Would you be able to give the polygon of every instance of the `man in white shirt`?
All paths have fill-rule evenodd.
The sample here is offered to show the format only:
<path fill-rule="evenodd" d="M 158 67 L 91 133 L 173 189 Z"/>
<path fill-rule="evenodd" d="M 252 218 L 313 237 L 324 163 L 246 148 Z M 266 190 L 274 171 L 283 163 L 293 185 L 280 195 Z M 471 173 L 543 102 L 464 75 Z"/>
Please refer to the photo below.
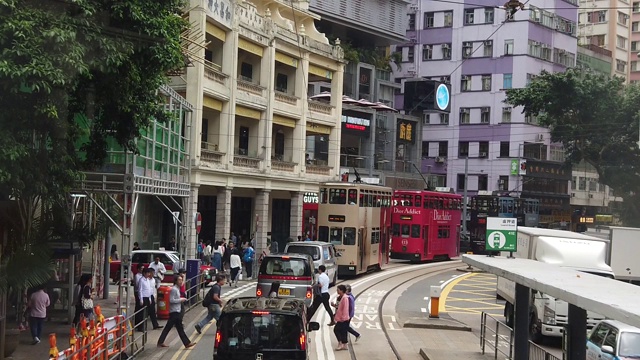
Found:
<path fill-rule="evenodd" d="M 317 310 L 320 304 L 322 303 L 330 317 L 331 321 L 328 325 L 331 326 L 335 325 L 334 316 L 330 306 L 330 299 L 329 288 L 330 280 L 328 276 L 325 272 L 326 268 L 323 264 L 318 267 L 319 276 L 318 274 L 318 281 L 315 285 L 313 302 L 307 314 L 307 321 L 310 321 L 313 316 Z"/>
<path fill-rule="evenodd" d="M 154 270 L 155 276 L 154 274 L 155 282 L 155 288 L 157 289 L 164 278 L 165 272 L 166 274 L 166 269 L 165 265 L 161 262 L 159 257 L 156 257 L 154 263 L 153 261 L 150 265 L 149 263 L 149 268 Z"/>
<path fill-rule="evenodd" d="M 211 264 L 212 252 L 212 247 L 210 243 L 208 241 L 204 249 L 203 250 L 203 261 L 206 265 L 210 265 Z"/>
<path fill-rule="evenodd" d="M 146 307 L 147 314 L 151 320 L 154 330 L 162 328 L 158 323 L 155 308 L 156 306 L 154 294 L 155 290 L 154 285 L 154 271 L 150 268 L 145 270 L 145 277 L 141 278 L 139 282 L 139 297 L 136 301 L 140 308 Z M 138 325 L 142 327 L 142 324 Z"/>

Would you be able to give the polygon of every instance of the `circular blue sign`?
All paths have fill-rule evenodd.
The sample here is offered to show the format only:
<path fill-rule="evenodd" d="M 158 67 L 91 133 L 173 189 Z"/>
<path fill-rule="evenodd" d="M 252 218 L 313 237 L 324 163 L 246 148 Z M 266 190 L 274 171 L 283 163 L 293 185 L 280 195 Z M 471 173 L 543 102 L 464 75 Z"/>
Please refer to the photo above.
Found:
<path fill-rule="evenodd" d="M 450 99 L 450 94 L 448 89 L 446 85 L 444 84 L 440 84 L 437 89 L 436 92 L 436 103 L 440 111 L 441 110 L 446 110 L 449 105 Z"/>

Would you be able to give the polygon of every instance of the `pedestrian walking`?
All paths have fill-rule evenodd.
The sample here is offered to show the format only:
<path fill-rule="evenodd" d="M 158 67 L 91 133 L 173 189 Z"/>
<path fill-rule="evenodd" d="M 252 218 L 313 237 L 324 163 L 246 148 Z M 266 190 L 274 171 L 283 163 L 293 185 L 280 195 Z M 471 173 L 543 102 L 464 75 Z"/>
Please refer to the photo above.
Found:
<path fill-rule="evenodd" d="M 229 283 L 231 283 L 230 272 L 230 258 L 233 248 L 233 244 L 231 243 L 227 244 L 225 243 L 225 239 L 223 237 L 223 244 L 225 245 L 223 254 L 222 259 L 222 265 L 224 274 L 227 276 Z"/>
<path fill-rule="evenodd" d="M 160 286 L 160 284 L 164 279 L 164 277 L 167 271 L 165 266 L 164 263 L 160 262 L 160 258 L 156 256 L 154 262 L 150 263 L 148 267 L 148 268 L 153 270 L 154 274 L 153 278 L 155 281 L 155 285 L 154 285 L 156 289 Z"/>
<path fill-rule="evenodd" d="M 142 250 L 141 249 L 138 242 L 134 242 L 132 250 L 134 251 L 138 250 Z"/>
<path fill-rule="evenodd" d="M 347 350 L 348 337 L 349 317 L 349 305 L 348 296 L 346 296 L 346 286 L 342 284 L 337 286 L 337 291 L 338 295 L 341 299 L 337 307 L 336 313 L 334 319 L 336 323 L 335 325 L 334 332 L 338 341 L 338 347 L 334 350 L 338 351 L 343 350 Z"/>
<path fill-rule="evenodd" d="M 50 306 L 50 299 L 48 295 L 44 290 L 44 285 L 39 285 L 31 296 L 29 302 L 29 324 L 33 341 L 33 345 L 40 343 L 40 341 L 43 325 L 47 315 L 47 307 Z"/>
<path fill-rule="evenodd" d="M 186 348 L 190 348 L 196 345 L 196 343 L 190 341 L 184 330 L 182 319 L 182 312 L 183 304 L 188 298 L 180 296 L 180 289 L 184 283 L 184 279 L 181 275 L 174 278 L 174 285 L 171 290 L 169 300 L 169 318 L 158 340 L 157 345 L 159 347 L 169 347 L 164 342 L 170 330 L 175 327 L 181 340 Z"/>
<path fill-rule="evenodd" d="M 119 260 L 119 254 L 117 250 L 117 246 L 114 244 L 112 244 L 110 252 L 110 259 L 111 261 L 115 261 Z"/>
<path fill-rule="evenodd" d="M 238 278 L 242 268 L 242 264 L 238 249 L 235 248 L 235 247 L 230 250 L 231 251 L 230 260 L 230 285 L 231 287 L 231 283 L 234 283 L 236 288 L 237 286 Z"/>
<path fill-rule="evenodd" d="M 197 253 L 198 259 L 203 260 L 203 253 L 205 246 L 204 242 L 201 238 L 199 242 L 197 245 Z"/>
<path fill-rule="evenodd" d="M 213 319 L 215 319 L 217 323 L 221 314 L 222 304 L 221 293 L 225 280 L 224 275 L 216 275 L 216 282 L 211 288 L 208 292 L 203 300 L 203 306 L 207 307 L 208 311 L 207 315 L 197 324 L 195 326 L 196 331 L 200 334 L 202 333 L 202 328 L 206 325 Z"/>
<path fill-rule="evenodd" d="M 82 291 L 84 287 L 91 279 L 93 275 L 87 274 L 83 274 L 78 282 L 74 288 L 72 305 L 75 307 L 75 314 L 72 323 L 74 327 L 78 326 L 81 315 L 85 312 L 82 306 L 81 297 Z"/>
<path fill-rule="evenodd" d="M 80 306 L 80 315 L 84 317 L 88 322 L 93 316 L 93 297 L 91 285 L 93 279 L 93 275 L 87 274 L 80 278 L 85 281 L 82 284 L 82 289 L 79 295 L 78 303 Z"/>
<path fill-rule="evenodd" d="M 251 280 L 252 278 L 253 268 L 253 264 L 255 253 L 254 249 L 253 248 L 249 242 L 244 249 L 243 258 L 245 265 L 247 276 L 247 280 Z"/>
<path fill-rule="evenodd" d="M 211 264 L 212 251 L 212 247 L 210 243 L 208 242 L 206 242 L 203 251 L 203 260 L 202 260 L 204 264 L 209 265 Z"/>
<path fill-rule="evenodd" d="M 211 260 L 212 265 L 216 270 L 221 271 L 222 271 L 222 263 L 223 249 L 220 243 L 221 242 L 216 242 L 213 247 L 212 252 L 212 262 Z"/>
<path fill-rule="evenodd" d="M 346 294 L 349 302 L 349 318 L 347 331 L 356 337 L 355 341 L 357 342 L 360 338 L 362 334 L 358 333 L 354 328 L 350 326 L 350 323 L 353 318 L 355 314 L 355 298 L 351 292 L 351 288 L 350 284 L 345 286 L 346 290 Z"/>
<path fill-rule="evenodd" d="M 140 279 L 139 290 L 139 298 L 137 301 L 141 309 L 146 307 L 147 313 L 152 323 L 154 330 L 162 328 L 158 323 L 156 313 L 156 306 L 154 294 L 154 288 L 155 282 L 153 269 L 149 268 L 145 270 L 145 277 Z M 138 324 L 138 331 L 144 331 L 144 320 Z"/>
<path fill-rule="evenodd" d="M 334 316 L 330 306 L 330 299 L 329 288 L 330 280 L 326 272 L 326 268 L 324 265 L 320 265 L 318 268 L 319 273 L 317 282 L 314 286 L 314 297 L 313 302 L 307 314 L 307 321 L 310 321 L 320 305 L 323 304 L 326 310 L 330 317 L 331 321 L 328 325 L 331 326 L 335 325 Z"/>

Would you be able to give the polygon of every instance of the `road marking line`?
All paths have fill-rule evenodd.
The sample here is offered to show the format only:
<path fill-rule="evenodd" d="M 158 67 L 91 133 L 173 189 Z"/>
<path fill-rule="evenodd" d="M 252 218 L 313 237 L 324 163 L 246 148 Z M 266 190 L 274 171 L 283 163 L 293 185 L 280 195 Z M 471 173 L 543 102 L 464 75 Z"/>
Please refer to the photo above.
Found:
<path fill-rule="evenodd" d="M 254 281 L 229 291 L 222 294 L 222 299 L 227 300 L 231 296 L 241 293 L 245 291 L 251 287 L 256 286 L 257 282 Z M 189 352 L 185 352 L 192 349 L 186 349 L 182 346 L 171 358 L 171 360 L 177 360 L 181 356 L 183 352 L 187 353 L 179 360 L 184 360 L 188 356 Z M 202 334 L 196 335 L 198 331 L 193 330 L 189 337 L 190 339 L 196 336 L 196 339 L 200 339 L 207 329 L 215 323 L 215 320 L 205 326 L 202 330 Z M 197 314 L 202 317 L 207 310 L 203 308 L 201 312 Z M 198 317 L 197 318 L 193 321 L 197 321 Z M 224 292 L 224 285 L 222 289 Z"/>
<path fill-rule="evenodd" d="M 439 312 L 446 312 L 446 304 L 447 298 L 451 290 L 454 286 L 460 282 L 465 279 L 476 275 L 478 273 L 465 273 L 467 274 L 458 275 L 445 283 L 441 287 L 442 289 L 440 297 Z"/>
<path fill-rule="evenodd" d="M 427 313 L 427 308 L 421 308 L 421 312 L 426 313 Z"/>

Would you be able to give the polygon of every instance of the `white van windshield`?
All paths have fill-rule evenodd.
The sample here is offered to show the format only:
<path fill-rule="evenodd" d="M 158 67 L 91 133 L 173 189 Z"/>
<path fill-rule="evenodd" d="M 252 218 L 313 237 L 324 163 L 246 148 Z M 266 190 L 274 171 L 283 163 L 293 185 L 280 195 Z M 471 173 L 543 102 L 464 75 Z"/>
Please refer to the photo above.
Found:
<path fill-rule="evenodd" d="M 317 246 L 313 246 L 293 245 L 289 245 L 287 248 L 287 253 L 293 253 L 310 255 L 314 261 L 319 260 L 320 260 L 320 254 Z"/>

